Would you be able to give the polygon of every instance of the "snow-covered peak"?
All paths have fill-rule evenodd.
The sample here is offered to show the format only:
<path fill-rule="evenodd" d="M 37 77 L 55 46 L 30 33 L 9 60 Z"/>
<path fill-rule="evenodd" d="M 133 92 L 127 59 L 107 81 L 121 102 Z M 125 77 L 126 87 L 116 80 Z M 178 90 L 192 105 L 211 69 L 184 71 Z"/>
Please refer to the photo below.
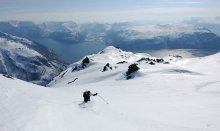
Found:
<path fill-rule="evenodd" d="M 150 55 L 146 53 L 136 53 L 120 50 L 122 49 L 113 46 L 109 46 L 104 49 L 104 50 L 99 53 L 94 55 L 92 55 L 88 56 L 96 62 L 105 63 L 107 62 L 114 63 L 114 64 L 119 62 L 124 61 L 131 62 L 129 63 L 135 62 L 140 59 L 144 57 L 150 57 Z"/>
<path fill-rule="evenodd" d="M 137 53 L 127 52 L 115 47 L 111 46 L 109 46 L 102 51 L 97 54 L 90 55 L 85 57 L 79 61 L 70 65 L 67 70 L 64 71 L 51 82 L 48 86 L 58 86 L 77 84 L 82 84 L 101 81 L 104 80 L 115 79 L 119 79 L 123 80 L 126 79 L 126 75 L 125 75 L 128 70 L 129 66 L 133 64 L 147 65 L 148 66 L 156 63 L 161 64 L 162 64 L 166 61 L 162 60 L 164 59 L 153 57 L 146 53 Z"/>
<path fill-rule="evenodd" d="M 114 53 L 118 53 L 122 52 L 122 50 L 113 46 L 109 46 L 105 48 L 101 53 L 106 53 L 107 54 Z"/>

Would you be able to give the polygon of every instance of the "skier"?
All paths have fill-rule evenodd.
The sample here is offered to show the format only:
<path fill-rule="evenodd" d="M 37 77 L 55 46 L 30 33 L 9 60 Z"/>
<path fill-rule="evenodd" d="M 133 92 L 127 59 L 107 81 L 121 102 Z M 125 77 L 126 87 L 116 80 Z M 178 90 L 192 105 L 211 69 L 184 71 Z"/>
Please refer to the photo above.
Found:
<path fill-rule="evenodd" d="M 83 94 L 84 99 L 84 103 L 88 103 L 86 102 L 90 101 L 90 96 L 95 96 L 99 94 L 97 93 L 93 94 L 89 91 L 85 91 Z"/>

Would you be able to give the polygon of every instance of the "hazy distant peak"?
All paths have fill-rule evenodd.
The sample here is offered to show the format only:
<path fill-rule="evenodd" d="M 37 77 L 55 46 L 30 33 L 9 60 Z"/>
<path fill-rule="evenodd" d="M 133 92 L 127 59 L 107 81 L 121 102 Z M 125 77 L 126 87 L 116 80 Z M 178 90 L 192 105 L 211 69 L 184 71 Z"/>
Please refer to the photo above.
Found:
<path fill-rule="evenodd" d="M 164 36 L 174 37 L 178 37 L 182 34 L 192 34 L 197 32 L 204 33 L 210 33 L 211 31 L 203 27 L 196 27 L 192 25 L 185 25 L 187 24 L 181 25 L 172 25 L 168 24 L 162 25 L 147 25 L 141 24 L 143 25 L 133 25 L 127 26 L 125 30 L 121 35 L 121 37 L 124 37 L 130 39 L 128 40 L 138 39 L 155 38 L 153 37 Z"/>

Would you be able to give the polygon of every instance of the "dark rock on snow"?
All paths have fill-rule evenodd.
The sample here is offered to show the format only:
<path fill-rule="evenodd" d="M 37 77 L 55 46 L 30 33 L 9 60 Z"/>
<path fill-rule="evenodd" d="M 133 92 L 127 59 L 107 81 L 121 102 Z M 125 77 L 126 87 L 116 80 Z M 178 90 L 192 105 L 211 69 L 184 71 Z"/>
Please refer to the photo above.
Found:
<path fill-rule="evenodd" d="M 102 72 L 104 72 L 108 70 L 108 69 L 112 70 L 112 68 L 108 62 L 104 67 Z"/>
<path fill-rule="evenodd" d="M 139 70 L 139 66 L 138 68 L 137 64 L 132 64 L 128 67 L 128 71 L 126 72 L 127 80 L 132 78 L 132 75 L 131 74 Z"/>

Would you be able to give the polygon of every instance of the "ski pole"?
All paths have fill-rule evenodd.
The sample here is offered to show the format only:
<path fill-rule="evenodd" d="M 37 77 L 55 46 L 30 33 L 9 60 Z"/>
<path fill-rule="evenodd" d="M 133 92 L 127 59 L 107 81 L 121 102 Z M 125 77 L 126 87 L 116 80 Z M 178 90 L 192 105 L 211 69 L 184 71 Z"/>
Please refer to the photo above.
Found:
<path fill-rule="evenodd" d="M 109 104 L 103 97 L 98 94 L 99 97 L 107 104 Z"/>

